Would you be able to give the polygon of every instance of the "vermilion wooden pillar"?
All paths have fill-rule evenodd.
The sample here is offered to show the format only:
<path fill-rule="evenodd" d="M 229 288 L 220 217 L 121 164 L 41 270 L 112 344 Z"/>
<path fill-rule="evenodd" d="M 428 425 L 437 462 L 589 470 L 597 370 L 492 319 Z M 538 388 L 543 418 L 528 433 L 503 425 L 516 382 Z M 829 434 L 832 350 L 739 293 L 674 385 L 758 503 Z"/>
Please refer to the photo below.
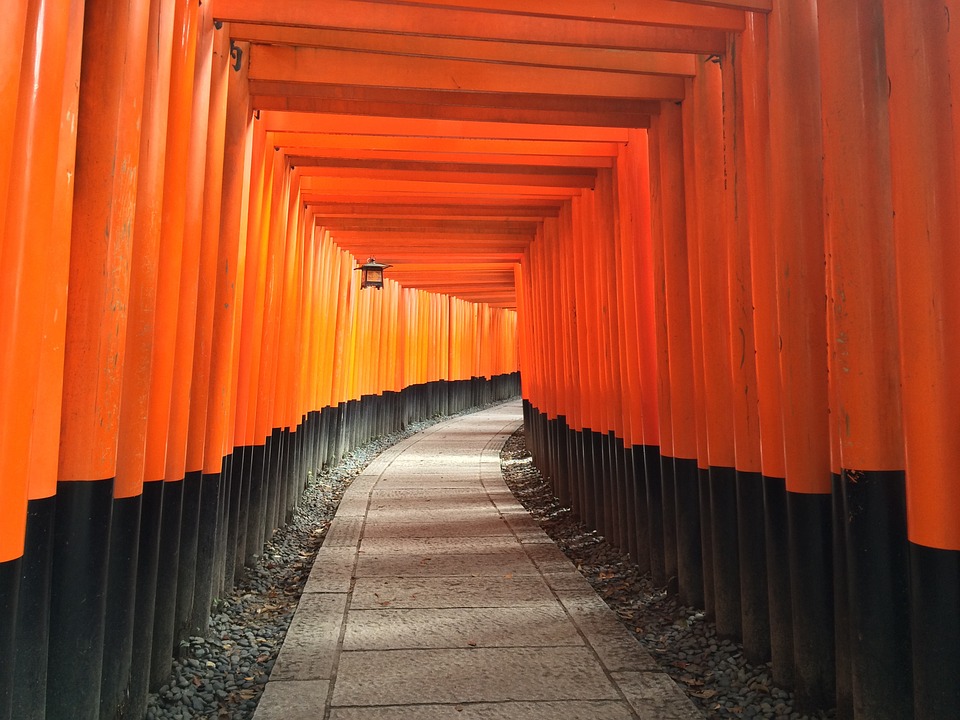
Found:
<path fill-rule="evenodd" d="M 776 251 L 771 229 L 769 192 L 771 167 L 767 61 L 767 15 L 749 13 L 741 47 L 744 138 L 746 191 L 750 249 L 750 269 L 754 328 L 761 471 L 763 480 L 763 515 L 771 657 L 774 678 L 781 686 L 792 687 L 794 680 L 793 638 L 788 549 L 783 427 L 779 354 L 780 350 L 777 304 Z"/>
<path fill-rule="evenodd" d="M 150 45 L 154 54 L 147 57 L 144 92 L 130 276 L 130 297 L 128 305 L 128 325 L 120 413 L 116 480 L 114 485 L 106 612 L 108 619 L 104 640 L 105 649 L 101 683 L 100 716 L 106 720 L 140 707 L 146 690 L 142 683 L 144 654 L 141 648 L 149 645 L 149 635 L 143 636 L 141 619 L 155 600 L 156 538 L 159 508 L 154 491 L 160 489 L 158 482 L 148 486 L 144 503 L 144 454 L 151 375 L 159 243 L 159 223 L 162 198 L 163 156 L 166 122 L 170 50 L 157 47 L 160 41 L 170 42 L 169 22 L 162 22 L 160 2 L 134 8 L 142 17 L 136 22 L 142 33 L 139 40 Z M 141 558 L 141 536 L 149 539 Z M 139 580 L 153 576 L 149 586 Z M 137 591 L 143 596 L 137 605 Z M 152 25 L 155 36 L 148 33 Z"/>
<path fill-rule="evenodd" d="M 184 228 L 187 200 L 183 191 L 188 175 L 196 47 L 197 5 L 179 0 L 174 7 L 173 34 L 174 45 L 171 61 L 170 87 L 164 173 L 164 179 L 153 357 L 146 453 L 145 482 L 164 480 L 160 536 L 160 549 L 150 672 L 150 687 L 157 690 L 168 675 L 174 645 L 174 626 L 180 554 L 181 515 L 183 495 L 183 478 L 169 479 L 167 463 L 168 442 L 176 446 L 175 438 L 171 438 L 171 420 L 173 416 L 173 398 L 184 241 Z"/>
<path fill-rule="evenodd" d="M 644 148 L 646 139 L 641 131 L 632 131 L 630 142 L 623 148 L 617 165 L 620 178 L 619 196 L 621 238 L 621 309 L 626 342 L 622 361 L 629 389 L 629 431 L 626 460 L 632 500 L 632 536 L 631 555 L 644 572 L 650 568 L 649 510 L 647 506 L 646 438 L 653 442 L 657 428 L 649 429 L 655 419 L 647 415 L 644 403 L 644 377 L 650 375 L 640 366 L 649 365 L 651 354 L 641 334 L 641 321 L 649 316 L 649 308 L 641 308 L 643 293 L 650 284 L 637 281 L 644 269 L 641 257 L 646 255 L 642 245 L 651 228 L 651 192 L 644 176 L 651 172 Z"/>
<path fill-rule="evenodd" d="M 719 63 L 703 57 L 698 66 L 698 74 L 693 84 L 694 95 L 686 101 L 693 103 L 695 137 L 693 141 L 696 167 L 698 255 L 706 421 L 711 513 L 710 535 L 712 546 L 714 605 L 718 633 L 732 637 L 740 636 L 741 620 L 734 435 L 732 426 L 733 380 L 731 361 L 731 336 L 729 306 L 729 247 L 724 170 L 722 73 Z"/>
<path fill-rule="evenodd" d="M 645 345 L 641 357 L 650 354 L 651 346 L 655 353 L 655 370 L 644 373 L 655 380 L 657 407 L 656 417 L 659 442 L 658 456 L 650 464 L 658 468 L 661 506 L 664 573 L 668 581 L 678 576 L 677 519 L 672 411 L 672 399 L 670 379 L 670 355 L 666 300 L 664 294 L 658 293 L 650 297 L 645 295 L 644 299 L 652 303 L 655 334 Z M 650 232 L 641 243 L 647 245 L 641 251 L 645 260 L 649 258 L 649 262 L 641 263 L 637 270 L 640 277 L 648 276 L 654 287 L 665 288 L 665 261 L 661 177 L 662 160 L 660 156 L 659 123 L 655 117 L 648 132 L 649 181 L 647 193 L 652 209 L 650 216 Z"/>
<path fill-rule="evenodd" d="M 115 498 L 140 496 L 133 638 L 131 649 L 129 684 L 121 687 L 127 707 L 134 713 L 145 704 L 154 624 L 163 490 L 162 476 L 158 475 L 145 482 L 148 421 L 153 373 L 153 342 L 156 329 L 159 256 L 170 82 L 174 5 L 173 0 L 154 0 L 150 3 L 140 149 L 128 324 L 134 331 L 128 335 L 124 370 Z M 117 701 L 104 691 L 101 708 Z"/>
<path fill-rule="evenodd" d="M 697 179 L 698 172 L 694 147 L 697 139 L 694 102 L 686 101 L 681 105 L 684 178 L 685 217 L 687 238 L 693 371 L 694 413 L 696 422 L 698 497 L 700 507 L 701 545 L 704 597 L 703 607 L 709 617 L 714 617 L 715 605 L 712 533 L 712 515 L 710 504 L 709 462 L 708 458 L 703 346 L 699 255 L 700 189 Z M 685 82 L 685 96 L 692 99 L 694 91 L 694 81 L 688 78 Z"/>
<path fill-rule="evenodd" d="M 593 440 L 593 433 L 599 419 L 596 410 L 596 399 L 599 392 L 598 380 L 599 366 L 593 351 L 597 346 L 597 339 L 589 330 L 593 321 L 592 308 L 587 295 L 586 272 L 576 272 L 573 277 L 574 293 L 576 300 L 576 335 L 578 339 L 578 369 L 581 380 L 579 396 L 580 404 L 580 420 L 582 427 L 580 438 L 583 460 L 582 465 L 584 501 L 583 521 L 591 530 L 599 527 L 598 521 L 602 508 L 598 503 L 597 449 Z M 583 204 L 581 198 L 573 198 L 570 205 L 571 244 L 573 263 L 575 267 L 583 268 L 586 261 L 583 239 Z"/>
<path fill-rule="evenodd" d="M 771 227 L 776 245 L 778 305 L 785 458 L 795 669 L 795 692 L 800 708 L 827 707 L 833 705 L 835 686 L 831 519 L 831 483 L 828 417 L 825 285 L 823 226 L 819 65 L 816 8 L 812 2 L 778 4 L 769 19 L 769 99 L 771 163 Z"/>
<path fill-rule="evenodd" d="M 657 135 L 660 155 L 661 209 L 664 250 L 665 305 L 666 313 L 673 446 L 672 462 L 675 474 L 678 584 L 681 600 L 688 605 L 703 607 L 704 600 L 697 449 L 697 432 L 691 323 L 691 305 L 687 226 L 685 211 L 682 113 L 680 107 L 672 103 L 663 103 L 657 122 Z"/>
<path fill-rule="evenodd" d="M 846 556 L 845 596 L 839 595 L 849 608 L 849 637 L 839 639 L 838 647 L 848 640 L 851 665 L 853 717 L 860 718 L 910 718 L 913 709 L 909 641 L 908 580 L 903 450 L 900 411 L 896 293 L 889 141 L 887 115 L 888 75 L 884 60 L 883 7 L 879 3 L 819 0 L 819 17 L 824 157 L 824 202 L 830 266 L 829 290 L 831 381 L 836 387 L 837 439 L 841 463 L 842 531 Z"/>
<path fill-rule="evenodd" d="M 743 50 L 750 39 L 730 33 L 723 63 L 724 153 L 726 200 L 726 228 L 729 246 L 730 360 L 733 387 L 732 400 L 736 477 L 736 490 L 742 638 L 745 655 L 754 663 L 766 662 L 770 655 L 770 636 L 764 526 L 758 519 L 764 517 L 764 498 L 762 481 L 754 309 L 752 290 L 748 175 L 744 109 L 745 99 Z"/>
<path fill-rule="evenodd" d="M 960 384 L 955 366 L 960 346 L 960 192 L 958 113 L 960 54 L 956 40 L 956 25 L 960 12 L 957 3 L 904 2 L 883 2 L 890 137 L 894 243 L 896 256 L 903 422 L 906 466 L 906 502 L 911 578 L 911 620 L 915 718 L 938 720 L 960 716 L 960 612 L 960 524 L 957 519 L 960 496 L 957 474 L 960 458 L 957 430 L 960 425 Z"/>
<path fill-rule="evenodd" d="M 233 162 L 242 168 L 245 154 L 241 146 L 234 157 L 224 154 L 230 41 L 227 32 L 210 24 L 203 28 L 205 41 L 201 45 L 210 67 L 209 98 L 209 118 L 206 129 L 201 222 L 196 329 L 194 341 L 185 473 L 199 476 L 199 495 L 196 514 L 197 528 L 194 541 L 197 547 L 193 596 L 181 617 L 181 626 L 190 634 L 197 635 L 206 632 L 214 589 L 215 544 L 220 496 L 220 473 L 206 474 L 206 438 L 211 426 L 219 421 L 209 395 L 213 356 L 219 354 L 229 356 L 231 349 L 221 337 L 224 346 L 213 347 L 213 328 L 215 311 L 222 306 L 217 303 L 218 256 L 220 241 L 224 164 Z M 212 461 L 219 469 L 225 456 L 222 449 L 216 452 Z M 230 265 L 237 265 L 234 256 Z"/>
<path fill-rule="evenodd" d="M 2 120 L 7 146 L 0 151 L 0 233 L 0 296 L 7 311 L 0 323 L 0 335 L 7 350 L 0 365 L 0 394 L 4 399 L 1 415 L 4 429 L 0 443 L 0 509 L 0 651 L 5 659 L 0 670 L 0 718 L 43 718 L 49 633 L 49 608 L 62 386 L 76 128 L 72 120 L 76 116 L 83 12 L 82 4 L 56 3 L 48 7 L 52 15 L 43 18 L 39 3 L 23 3 L 31 29 L 26 33 L 15 7 L 12 22 L 21 37 L 9 38 L 15 58 L 5 56 L 1 70 L 4 96 L 11 100 L 9 115 Z M 12 179 L 5 176 L 12 160 L 17 173 Z M 20 52 L 24 53 L 21 73 Z"/>
<path fill-rule="evenodd" d="M 268 247 L 265 230 L 270 219 L 270 200 L 273 190 L 270 175 L 272 152 L 268 152 L 263 124 L 254 122 L 251 131 L 251 183 L 244 189 L 249 205 L 247 224 L 241 231 L 240 243 L 245 258 L 241 307 L 235 319 L 235 346 L 233 376 L 234 390 L 231 394 L 234 452 L 229 474 L 226 479 L 225 499 L 228 506 L 225 519 L 224 586 L 232 587 L 238 563 L 237 557 L 240 538 L 246 531 L 248 515 L 244 516 L 241 507 L 245 484 L 249 498 L 248 513 L 253 512 L 258 519 L 258 533 L 261 537 L 262 482 L 250 487 L 251 466 L 256 465 L 263 473 L 264 445 L 255 438 L 256 400 L 264 305 L 261 299 L 266 280 L 266 255 Z M 246 46 L 237 47 L 236 55 L 242 64 Z M 245 72 L 246 65 L 241 64 L 241 72 Z"/>
<path fill-rule="evenodd" d="M 137 188 L 149 7 L 141 4 L 85 3 L 77 150 L 77 172 L 74 201 L 64 371 L 64 387 L 51 611 L 51 640 L 48 667 L 46 718 L 94 717 L 99 713 L 105 624 L 125 637 L 132 631 L 131 613 L 121 618 L 104 618 L 109 581 L 120 588 L 135 570 L 135 563 L 125 562 L 123 577 L 107 575 L 119 428 L 133 234 Z"/>

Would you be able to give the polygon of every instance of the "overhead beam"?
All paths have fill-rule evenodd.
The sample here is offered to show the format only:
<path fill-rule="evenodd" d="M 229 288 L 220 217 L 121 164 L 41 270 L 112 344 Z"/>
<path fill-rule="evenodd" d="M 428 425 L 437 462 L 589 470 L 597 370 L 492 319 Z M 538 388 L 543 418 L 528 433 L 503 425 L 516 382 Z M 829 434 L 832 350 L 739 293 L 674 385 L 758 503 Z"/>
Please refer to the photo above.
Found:
<path fill-rule="evenodd" d="M 722 54 L 725 50 L 725 34 L 731 27 L 702 28 L 706 20 L 696 21 L 689 12 L 704 10 L 687 4 L 687 20 L 698 23 L 697 27 L 658 26 L 553 17 L 533 17 L 526 15 L 501 14 L 492 18 L 490 12 L 406 5 L 400 13 L 395 6 L 360 0 L 325 0 L 321 5 L 313 0 L 212 0 L 212 16 L 217 20 L 230 23 L 231 32 L 237 32 L 236 24 L 275 25 L 309 28 L 325 27 L 396 34 L 543 44 L 709 54 Z M 650 5 L 650 1 L 642 3 L 620 3 L 644 7 Z M 679 16 L 673 16 L 672 23 L 680 22 Z"/>
<path fill-rule="evenodd" d="M 691 7 L 690 3 L 674 0 L 645 0 L 641 2 L 613 2 L 607 0 L 522 0 L 392 0 L 368 0 L 388 5 L 435 7 L 458 10 L 478 10 L 495 14 L 612 22 L 673 27 L 708 28 L 730 31 L 738 31 L 744 28 L 743 12 L 713 4 Z"/>
<path fill-rule="evenodd" d="M 593 98 L 527 93 L 479 93 L 336 85 L 309 85 L 280 81 L 253 81 L 249 83 L 253 108 L 308 113 L 333 112 L 343 114 L 387 116 L 407 116 L 417 118 L 564 125 L 583 125 L 591 127 L 649 127 L 649 116 L 659 113 L 660 101 L 632 98 Z"/>
<path fill-rule="evenodd" d="M 304 147 L 299 145 L 275 144 L 276 149 L 283 150 L 288 157 L 322 158 L 333 160 L 410 163 L 414 162 L 437 163 L 449 163 L 464 168 L 474 165 L 483 166 L 493 164 L 505 167 L 516 166 L 522 168 L 533 166 L 569 169 L 584 169 L 613 168 L 614 156 L 566 155 L 523 155 L 492 153 L 436 152 L 359 148 Z"/>
<path fill-rule="evenodd" d="M 521 156 L 540 155 L 563 156 L 617 157 L 619 144 L 611 142 L 545 141 L 531 141 L 488 139 L 411 137 L 407 136 L 361 136 L 321 133 L 274 133 L 273 143 L 276 148 L 345 148 L 363 150 L 401 150 L 414 153 L 452 152 L 477 155 L 502 154 Z"/>
<path fill-rule="evenodd" d="M 427 207 L 447 207 L 459 212 L 477 207 L 499 207 L 510 208 L 519 205 L 530 207 L 542 207 L 545 212 L 556 213 L 566 200 L 565 198 L 540 198 L 528 196 L 521 198 L 513 198 L 508 196 L 488 194 L 449 196 L 411 192 L 398 193 L 352 190 L 348 192 L 303 192 L 300 197 L 305 206 L 318 204 L 339 203 L 375 204 L 386 202 L 394 206 Z"/>
<path fill-rule="evenodd" d="M 321 97 L 318 87 L 314 85 L 312 95 L 278 94 L 276 84 L 256 84 L 251 89 L 256 91 L 251 97 L 251 108 L 262 110 L 320 114 L 327 113 L 343 113 L 361 116 L 382 116 L 456 120 L 480 120 L 513 124 L 540 124 L 548 122 L 578 127 L 650 128 L 650 112 L 642 113 L 581 110 L 554 110 L 538 107 L 519 108 L 490 106 L 470 106 L 444 102 L 439 98 L 434 102 L 385 102 Z M 299 86 L 292 86 L 299 92 Z"/>
<path fill-rule="evenodd" d="M 511 233 L 518 235 L 531 236 L 535 233 L 539 223 L 535 221 L 503 221 L 491 219 L 472 220 L 457 218 L 430 219 L 405 217 L 400 219 L 357 217 L 332 218 L 323 215 L 314 208 L 314 214 L 325 227 L 336 230 L 371 231 L 384 232 L 388 231 L 443 232 L 461 232 L 506 234 Z"/>
<path fill-rule="evenodd" d="M 257 44 L 280 45 L 379 52 L 387 54 L 469 60 L 499 63 L 586 70 L 598 70 L 631 73 L 691 76 L 695 74 L 695 56 L 687 53 L 538 44 L 513 42 L 504 43 L 458 38 L 414 36 L 324 28 L 311 28 L 240 24 L 231 29 L 233 39 Z"/>
<path fill-rule="evenodd" d="M 387 160 L 363 158 L 331 158 L 320 155 L 301 156 L 289 155 L 291 162 L 303 160 L 298 166 L 306 166 L 331 169 L 370 170 L 411 171 L 449 173 L 464 173 L 498 175 L 533 176 L 551 176 L 560 178 L 571 175 L 590 179 L 596 175 L 595 169 L 591 167 L 573 167 L 526 164 L 493 164 L 481 162 L 473 163 L 440 163 L 432 161 L 415 159 L 403 160 Z"/>
<path fill-rule="evenodd" d="M 435 137 L 480 139 L 625 142 L 629 140 L 630 134 L 628 130 L 621 128 L 578 129 L 550 124 L 513 126 L 492 122 L 431 120 L 407 118 L 383 118 L 359 117 L 346 114 L 326 114 L 321 116 L 305 113 L 263 112 L 259 120 L 267 132 L 320 132 L 328 134 Z"/>
<path fill-rule="evenodd" d="M 506 197 L 531 196 L 546 198 L 568 198 L 580 194 L 580 190 L 576 188 L 563 188 L 509 184 L 498 185 L 494 183 L 433 182 L 380 179 L 333 178 L 315 177 L 301 177 L 301 187 L 305 193 L 326 193 L 336 194 L 349 191 L 399 193 L 407 192 L 425 195 L 455 196 L 464 195 L 498 195 Z"/>
<path fill-rule="evenodd" d="M 488 93 L 532 93 L 587 97 L 642 98 L 657 100 L 682 100 L 684 96 L 684 79 L 677 76 L 645 75 L 513 65 L 502 65 L 480 62 L 418 57 L 386 56 L 376 53 L 296 47 L 256 45 L 250 48 L 249 77 L 251 81 L 298 83 L 306 85 L 345 85 L 380 87 L 387 86 L 428 90 Z"/>
<path fill-rule="evenodd" d="M 303 177 L 311 176 L 331 178 L 410 181 L 444 183 L 494 184 L 534 186 L 548 188 L 594 188 L 596 178 L 590 174 L 578 173 L 553 174 L 533 173 L 479 172 L 431 170 L 404 170 L 400 169 L 332 166 L 314 158 L 290 157 L 290 163 L 300 170 Z"/>
<path fill-rule="evenodd" d="M 398 220 L 441 219 L 483 220 L 493 217 L 509 222 L 529 219 L 534 221 L 547 217 L 556 217 L 559 211 L 556 207 L 518 206 L 479 206 L 465 207 L 446 205 L 398 204 L 390 203 L 329 203 L 311 203 L 311 207 L 315 215 L 322 221 L 333 218 L 348 218 L 390 221 Z"/>

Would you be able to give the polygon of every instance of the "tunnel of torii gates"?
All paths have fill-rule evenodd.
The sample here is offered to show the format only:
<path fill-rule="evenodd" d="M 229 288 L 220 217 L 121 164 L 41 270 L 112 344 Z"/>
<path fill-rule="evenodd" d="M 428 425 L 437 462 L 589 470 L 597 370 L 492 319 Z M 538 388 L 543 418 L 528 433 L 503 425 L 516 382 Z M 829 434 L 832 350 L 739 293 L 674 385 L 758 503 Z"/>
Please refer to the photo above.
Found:
<path fill-rule="evenodd" d="M 163 683 L 179 639 L 206 631 L 212 599 L 226 593 L 272 531 L 289 517 L 307 477 L 367 440 L 431 416 L 515 395 L 522 389 L 528 446 L 561 501 L 734 639 L 807 708 L 837 706 L 840 717 L 957 720 L 960 706 L 960 172 L 960 0 L 645 0 L 432 0 L 420 2 L 361 0 L 10 0 L 0 24 L 0 339 L 0 720 L 140 717 L 148 690 Z M 389 265 L 383 290 L 361 289 L 355 266 L 371 257 Z"/>

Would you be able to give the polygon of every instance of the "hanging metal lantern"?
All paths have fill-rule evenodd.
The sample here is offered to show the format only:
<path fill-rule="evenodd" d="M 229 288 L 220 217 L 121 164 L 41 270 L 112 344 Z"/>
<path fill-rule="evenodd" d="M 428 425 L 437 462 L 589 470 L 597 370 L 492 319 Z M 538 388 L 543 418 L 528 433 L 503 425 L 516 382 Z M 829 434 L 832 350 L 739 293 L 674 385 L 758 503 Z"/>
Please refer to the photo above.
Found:
<path fill-rule="evenodd" d="M 383 288 L 383 271 L 392 266 L 385 264 L 379 263 L 371 256 L 367 262 L 354 269 L 361 271 L 361 288 L 367 288 L 369 287 L 379 289 Z"/>

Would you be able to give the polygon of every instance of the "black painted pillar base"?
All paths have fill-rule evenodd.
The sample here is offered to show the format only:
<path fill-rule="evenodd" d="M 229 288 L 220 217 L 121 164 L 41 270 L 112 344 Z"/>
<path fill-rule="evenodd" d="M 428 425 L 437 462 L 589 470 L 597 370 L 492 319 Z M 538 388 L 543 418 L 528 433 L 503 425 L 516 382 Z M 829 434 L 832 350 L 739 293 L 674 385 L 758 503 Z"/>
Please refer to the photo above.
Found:
<path fill-rule="evenodd" d="M 571 430 L 571 434 L 568 440 L 569 453 L 572 461 L 572 481 L 575 487 L 573 493 L 575 497 L 574 509 L 577 517 L 582 523 L 586 524 L 586 518 L 591 511 L 587 495 L 585 463 L 585 445 L 582 431 Z"/>
<path fill-rule="evenodd" d="M 216 552 L 218 528 L 219 505 L 221 493 L 221 473 L 210 473 L 201 475 L 201 492 L 198 536 L 197 540 L 200 551 L 197 558 L 196 575 L 193 609 L 189 619 L 189 630 L 191 635 L 205 635 L 208 629 L 211 608 L 214 596 L 214 580 L 216 563 Z"/>
<path fill-rule="evenodd" d="M 581 520 L 587 528 L 593 530 L 597 530 L 596 519 L 597 512 L 596 503 L 596 496 L 594 488 L 593 467 L 593 450 L 589 435 L 589 430 L 585 428 L 579 432 L 579 442 L 580 474 L 583 499 L 583 515 Z"/>
<path fill-rule="evenodd" d="M 183 498 L 183 481 L 164 481 L 163 509 L 161 519 L 160 545 L 154 626 L 149 679 L 149 689 L 154 692 L 163 685 L 169 674 L 173 654 L 175 631 L 174 626 L 180 558 L 181 515 Z"/>
<path fill-rule="evenodd" d="M 832 473 L 832 486 L 831 503 L 833 523 L 834 618 L 835 624 L 836 704 L 835 712 L 837 720 L 854 720 L 851 647 L 850 604 L 850 594 L 848 588 L 846 529 L 847 522 L 841 474 Z"/>
<path fill-rule="evenodd" d="M 632 466 L 633 493 L 635 500 L 635 516 L 636 554 L 635 561 L 642 572 L 651 572 L 651 551 L 650 522 L 647 502 L 648 498 L 645 463 L 645 450 L 643 445 L 630 447 L 628 459 Z"/>
<path fill-rule="evenodd" d="M 243 549 L 243 564 L 249 564 L 260 551 L 264 543 L 266 530 L 265 526 L 266 520 L 266 494 L 264 489 L 265 465 L 267 461 L 268 453 L 265 445 L 256 445 L 249 449 L 248 455 L 251 475 L 248 499 L 247 521 Z"/>
<path fill-rule="evenodd" d="M 592 502 L 594 513 L 592 525 L 602 536 L 608 532 L 605 521 L 607 510 L 607 499 L 605 491 L 604 475 L 603 444 L 602 436 L 598 432 L 584 428 L 584 440 L 589 450 L 587 470 L 590 490 L 593 495 Z"/>
<path fill-rule="evenodd" d="M 201 472 L 198 470 L 186 473 L 183 483 L 183 495 L 181 517 L 180 559 L 177 586 L 177 602 L 175 616 L 175 643 L 189 636 L 195 589 L 201 492 Z"/>
<path fill-rule="evenodd" d="M 715 618 L 714 548 L 713 543 L 711 488 L 709 469 L 700 467 L 698 462 L 697 472 L 701 531 L 701 548 L 704 592 L 704 601 L 703 606 L 706 616 L 711 620 Z"/>
<path fill-rule="evenodd" d="M 107 622 L 105 627 L 103 668 L 100 689 L 100 720 L 111 720 L 120 715 L 126 706 L 132 661 L 135 614 L 135 604 L 142 497 L 138 496 L 113 500 L 106 607 Z"/>
<path fill-rule="evenodd" d="M 760 473 L 737 471 L 736 479 L 739 559 L 742 639 L 745 657 L 753 664 L 765 663 L 770 657 L 770 631 L 764 527 L 762 520 L 764 511 L 762 478 Z"/>
<path fill-rule="evenodd" d="M 264 541 L 268 541 L 276 527 L 276 522 L 280 482 L 285 449 L 282 442 L 283 435 L 280 429 L 274 428 L 269 438 L 266 439 L 265 456 L 265 463 L 261 480 L 263 487 L 261 491 L 264 496 Z M 257 481 L 257 476 L 252 473 L 248 483 L 244 488 L 249 488 L 248 493 L 253 493 L 252 487 Z"/>
<path fill-rule="evenodd" d="M 144 483 L 141 498 L 140 528 L 135 599 L 134 627 L 128 707 L 131 719 L 136 720 L 142 717 L 149 688 L 149 676 L 155 619 L 164 488 L 162 480 Z"/>
<path fill-rule="evenodd" d="M 855 717 L 873 720 L 910 720 L 913 710 L 909 618 L 909 573 L 907 553 L 905 476 L 902 471 L 864 471 L 842 470 L 845 506 L 852 684 Z"/>
<path fill-rule="evenodd" d="M 557 465 L 556 470 L 561 501 L 565 506 L 569 507 L 573 504 L 571 477 L 571 466 L 569 462 L 569 430 L 565 416 L 558 416 L 556 423 Z"/>
<path fill-rule="evenodd" d="M 792 598 L 795 675 L 794 690 L 797 710 L 807 712 L 832 707 L 835 700 L 835 654 L 832 559 L 832 515 L 830 495 L 797 493 L 787 491 L 789 539 L 790 581 Z"/>
<path fill-rule="evenodd" d="M 672 578 L 678 578 L 677 522 L 676 515 L 676 493 L 674 459 L 669 456 L 660 455 L 660 467 L 664 547 L 664 573 L 669 583 Z"/>
<path fill-rule="evenodd" d="M 668 579 L 666 575 L 664 538 L 662 473 L 660 466 L 660 452 L 657 446 L 643 445 L 647 498 L 647 505 L 650 552 L 650 569 L 652 582 L 657 586 L 664 586 Z"/>
<path fill-rule="evenodd" d="M 913 643 L 914 713 L 917 720 L 954 720 L 960 717 L 960 602 L 960 551 L 932 548 L 910 543 L 909 548 L 911 575 L 911 622 Z"/>
<path fill-rule="evenodd" d="M 22 557 L 4 562 L 0 562 L 0 652 L 4 658 L 13 658 L 16 650 L 16 633 Z M 0 720 L 11 720 L 11 712 L 14 683 L 14 666 L 12 662 L 0 663 Z"/>
<path fill-rule="evenodd" d="M 226 564 L 228 527 L 230 522 L 230 479 L 234 463 L 239 461 L 239 454 L 240 448 L 234 448 L 232 452 L 222 459 L 220 470 L 217 516 L 216 549 L 214 554 L 213 583 L 212 598 L 222 597 L 225 593 L 224 586 L 225 562 Z"/>
<path fill-rule="evenodd" d="M 793 689 L 795 681 L 793 639 L 794 635 L 790 567 L 787 498 L 784 478 L 763 477 L 765 540 L 768 598 L 768 608 L 770 617 L 771 653 L 772 672 L 775 683 L 782 688 Z"/>
<path fill-rule="evenodd" d="M 13 670 L 12 706 L 14 719 L 43 720 L 45 713 L 45 703 L 49 633 L 49 610 L 53 552 L 53 534 L 55 525 L 56 495 L 47 498 L 31 500 L 28 505 L 24 555 L 22 560 L 15 626 L 12 622 L 0 630 L 0 637 L 13 633 L 15 628 L 16 639 L 15 652 L 1 657 L 14 658 L 11 663 L 3 663 L 5 678 Z M 7 579 L 2 570 L 4 565 L 0 565 L 0 595 L 8 591 L 16 591 L 16 582 L 7 587 Z M 0 609 L 0 623 L 5 622 L 5 610 Z M 0 608 L 5 608 L 8 602 L 0 597 Z M 6 717 L 3 713 L 4 702 L 0 701 L 0 717 Z M 0 639 L 0 648 L 6 653 L 7 645 Z"/>
<path fill-rule="evenodd" d="M 227 481 L 227 488 L 225 494 L 228 499 L 228 506 L 225 512 L 227 519 L 225 556 L 224 561 L 224 591 L 229 592 L 234 586 L 236 575 L 238 543 L 241 515 L 241 505 L 243 478 L 251 461 L 252 448 L 247 446 L 234 449 L 234 458 Z"/>
<path fill-rule="evenodd" d="M 106 602 L 106 592 L 113 486 L 113 479 L 106 480 L 58 482 L 57 489 L 50 604 L 50 636 L 46 709 L 46 720 L 69 720 L 98 717 Z"/>
<path fill-rule="evenodd" d="M 741 635 L 740 569 L 737 510 L 737 495 L 736 472 L 733 467 L 709 467 L 712 524 L 715 619 L 718 636 L 739 639 Z"/>
<path fill-rule="evenodd" d="M 680 601 L 685 605 L 700 608 L 704 607 L 704 588 L 700 513 L 699 484 L 696 459 L 673 458 L 675 487 L 676 491 L 677 559 L 677 574 Z"/>
<path fill-rule="evenodd" d="M 619 535 L 617 505 L 616 471 L 614 464 L 612 445 L 613 432 L 597 433 L 597 439 L 599 443 L 601 462 L 600 469 L 602 481 L 604 506 L 603 520 L 604 528 L 603 533 L 611 545 L 618 547 L 617 543 Z"/>
<path fill-rule="evenodd" d="M 624 441 L 618 438 L 617 450 L 618 454 L 618 464 L 621 469 L 621 482 L 623 503 L 621 512 L 624 549 L 636 564 L 638 551 L 637 544 L 637 501 L 632 448 L 627 447 Z"/>

